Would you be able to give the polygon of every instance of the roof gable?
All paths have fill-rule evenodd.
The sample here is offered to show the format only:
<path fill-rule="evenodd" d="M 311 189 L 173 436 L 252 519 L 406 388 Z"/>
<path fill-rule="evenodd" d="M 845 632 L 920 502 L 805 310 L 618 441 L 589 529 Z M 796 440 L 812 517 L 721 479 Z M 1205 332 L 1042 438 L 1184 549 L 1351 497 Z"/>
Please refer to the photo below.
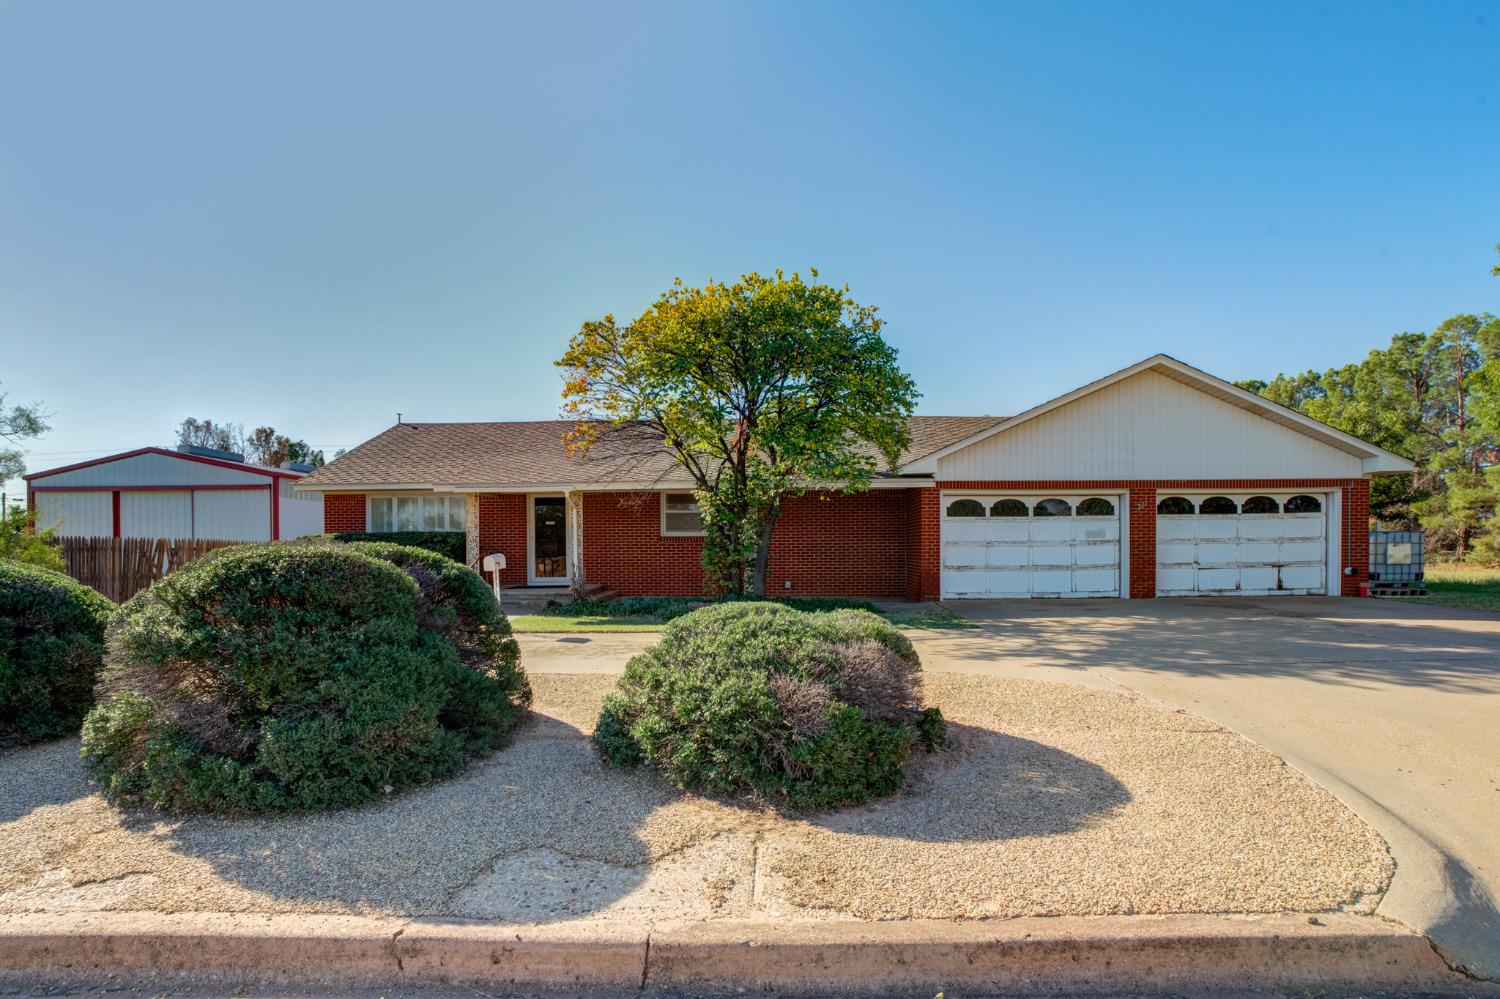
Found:
<path fill-rule="evenodd" d="M 1386 474 L 1410 471 L 1414 465 L 1407 459 L 1250 392 L 1168 356 L 1159 354 L 1042 404 L 919 459 L 904 469 L 907 473 L 939 474 L 939 463 L 996 436 L 1009 433 L 1105 391 L 1129 379 L 1148 374 L 1175 382 L 1213 399 L 1222 404 L 1290 431 L 1296 437 L 1283 437 L 1283 443 L 1304 437 L 1354 460 L 1354 474 Z M 1089 477 L 1103 477 L 1098 470 Z"/>

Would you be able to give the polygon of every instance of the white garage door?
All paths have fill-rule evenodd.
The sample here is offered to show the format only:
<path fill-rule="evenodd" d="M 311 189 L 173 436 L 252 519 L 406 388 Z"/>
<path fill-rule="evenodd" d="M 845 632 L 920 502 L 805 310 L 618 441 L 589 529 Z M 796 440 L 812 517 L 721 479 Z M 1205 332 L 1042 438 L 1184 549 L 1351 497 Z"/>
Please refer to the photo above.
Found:
<path fill-rule="evenodd" d="M 1327 497 L 1319 494 L 1248 494 L 1163 496 L 1159 499 L 1157 522 L 1157 591 L 1159 595 L 1241 595 L 1314 594 L 1327 592 Z"/>
<path fill-rule="evenodd" d="M 943 498 L 941 587 L 944 598 L 1023 597 L 1114 597 L 1120 594 L 1120 496 L 1077 495 L 1027 496 L 946 494 Z"/>

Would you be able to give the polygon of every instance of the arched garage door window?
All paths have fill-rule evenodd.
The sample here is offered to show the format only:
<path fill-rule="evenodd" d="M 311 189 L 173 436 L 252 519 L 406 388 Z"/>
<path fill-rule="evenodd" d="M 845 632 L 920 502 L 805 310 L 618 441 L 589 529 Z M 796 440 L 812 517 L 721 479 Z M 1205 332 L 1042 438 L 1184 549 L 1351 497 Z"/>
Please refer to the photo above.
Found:
<path fill-rule="evenodd" d="M 1090 497 L 1078 503 L 1077 516 L 1112 516 L 1115 512 L 1113 504 L 1108 500 L 1101 497 Z"/>
<path fill-rule="evenodd" d="M 1244 501 L 1241 507 L 1241 512 L 1245 514 L 1275 514 L 1280 512 L 1280 505 L 1274 498 L 1267 496 L 1252 496 Z"/>
<path fill-rule="evenodd" d="M 947 517 L 985 517 L 985 506 L 976 499 L 959 499 L 949 504 L 947 511 Z"/>
<path fill-rule="evenodd" d="M 1235 503 L 1230 497 L 1216 496 L 1203 500 L 1199 507 L 1199 515 L 1233 515 L 1239 512 Z"/>
<path fill-rule="evenodd" d="M 1158 503 L 1157 512 L 1161 515 L 1192 515 L 1195 511 L 1193 503 L 1185 497 L 1179 496 L 1165 497 Z"/>
<path fill-rule="evenodd" d="M 1072 508 L 1065 500 L 1054 498 L 1048 498 L 1038 502 L 1033 509 L 1034 517 L 1067 517 L 1072 515 Z"/>
<path fill-rule="evenodd" d="M 1028 517 L 1028 507 L 1023 501 L 1016 499 L 1001 499 L 992 505 L 990 512 L 991 517 Z"/>
<path fill-rule="evenodd" d="M 1321 512 L 1321 503 L 1317 498 L 1307 495 L 1296 495 L 1287 500 L 1284 508 L 1286 513 L 1316 513 Z"/>

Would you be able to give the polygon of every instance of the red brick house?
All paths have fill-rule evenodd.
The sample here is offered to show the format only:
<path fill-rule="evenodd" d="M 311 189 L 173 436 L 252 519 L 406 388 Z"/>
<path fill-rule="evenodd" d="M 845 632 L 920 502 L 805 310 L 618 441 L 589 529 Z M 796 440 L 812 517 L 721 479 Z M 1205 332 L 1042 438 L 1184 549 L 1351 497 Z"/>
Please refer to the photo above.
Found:
<path fill-rule="evenodd" d="M 913 417 L 910 445 L 897 466 L 859 494 L 817 491 L 789 500 L 774 530 L 770 585 L 777 593 L 913 598 L 1330 594 L 1356 595 L 1366 575 L 1369 479 L 1412 470 L 1410 461 L 1160 354 L 1013 417 Z M 323 493 L 326 531 L 463 530 L 472 565 L 491 552 L 506 555 L 505 586 L 563 586 L 580 579 L 627 594 L 692 595 L 702 593 L 701 532 L 689 484 L 665 451 L 643 455 L 601 446 L 585 457 L 570 456 L 562 438 L 570 423 L 544 422 L 398 424 L 299 482 L 298 488 Z"/>

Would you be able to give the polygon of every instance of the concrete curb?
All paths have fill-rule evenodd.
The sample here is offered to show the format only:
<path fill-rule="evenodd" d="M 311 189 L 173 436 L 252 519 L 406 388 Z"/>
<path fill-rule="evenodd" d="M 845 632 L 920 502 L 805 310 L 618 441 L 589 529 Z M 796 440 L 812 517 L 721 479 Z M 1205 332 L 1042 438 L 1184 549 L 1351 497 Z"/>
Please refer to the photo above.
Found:
<path fill-rule="evenodd" d="M 315 981 L 485 982 L 494 985 L 762 989 L 815 989 L 825 992 L 889 992 L 917 987 L 1076 992 L 1139 987 L 1304 987 L 1328 984 L 1409 988 L 1452 986 L 1457 979 L 1419 934 L 1377 918 L 1340 914 L 1319 916 L 1316 925 L 1300 915 L 1029 918 L 986 922 L 712 922 L 646 925 L 599 921 L 523 926 L 478 921 L 287 915 L 103 913 L 0 915 L 0 971 L 8 977 L 87 979 L 90 975 L 168 974 Z"/>

